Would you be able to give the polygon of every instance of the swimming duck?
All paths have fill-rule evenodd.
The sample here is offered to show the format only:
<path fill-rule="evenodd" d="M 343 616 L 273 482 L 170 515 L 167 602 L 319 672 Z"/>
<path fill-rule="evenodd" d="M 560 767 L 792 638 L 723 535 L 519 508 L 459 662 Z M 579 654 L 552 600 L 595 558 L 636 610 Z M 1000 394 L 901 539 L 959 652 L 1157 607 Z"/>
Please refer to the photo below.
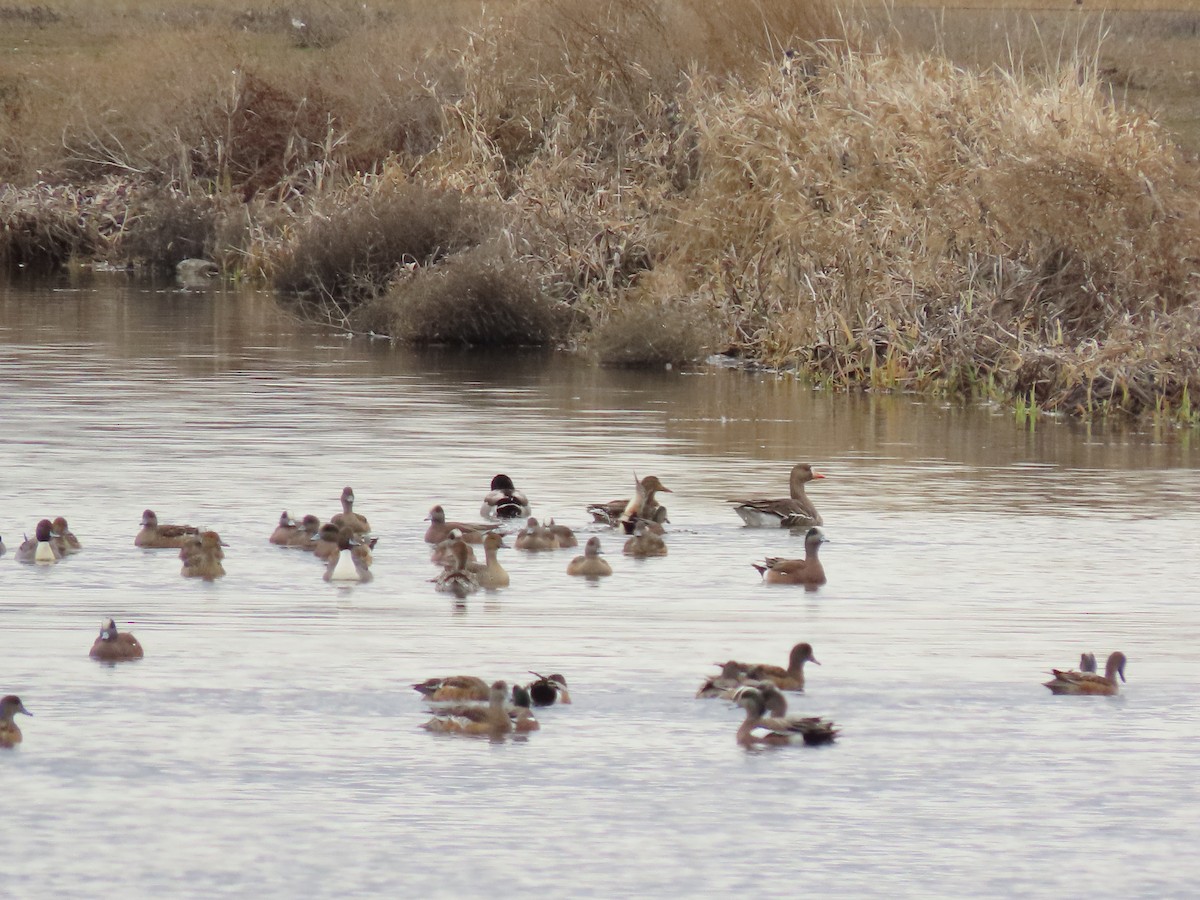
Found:
<path fill-rule="evenodd" d="M 695 695 L 698 699 L 724 698 L 728 699 L 732 697 L 732 692 L 741 686 L 744 675 L 750 667 L 743 663 L 731 660 L 724 663 L 716 663 L 722 670 L 720 675 L 708 677 L 702 684 Z"/>
<path fill-rule="evenodd" d="M 818 528 L 814 527 L 808 530 L 805 537 L 805 557 L 801 559 L 766 558 L 763 563 L 752 564 L 768 584 L 784 584 L 803 585 L 813 588 L 825 584 L 827 580 L 823 566 L 819 559 L 819 545 L 828 540 Z"/>
<path fill-rule="evenodd" d="M 141 529 L 135 538 L 135 546 L 154 549 L 171 548 L 179 548 L 193 536 L 198 533 L 198 529 L 188 525 L 160 525 L 154 510 L 146 509 L 143 514 L 141 522 Z"/>
<path fill-rule="evenodd" d="M 810 661 L 818 666 L 822 664 L 815 658 L 812 646 L 807 642 L 802 642 L 793 646 L 790 652 L 787 669 L 776 665 L 735 663 L 740 667 L 742 680 L 762 681 L 768 680 L 781 690 L 788 691 L 803 692 L 805 684 L 804 665 Z"/>
<path fill-rule="evenodd" d="M 313 546 L 312 551 L 317 558 L 326 561 L 336 558 L 341 550 L 339 545 L 341 529 L 330 521 L 320 526 Z"/>
<path fill-rule="evenodd" d="M 526 686 L 533 705 L 543 707 L 553 705 L 557 702 L 566 705 L 570 705 L 572 701 L 567 687 L 565 677 L 555 672 L 549 676 L 542 676 L 538 673 L 530 671 L 538 679 Z"/>
<path fill-rule="evenodd" d="M 635 475 L 636 492 L 634 498 L 591 504 L 587 507 L 587 511 L 592 514 L 594 521 L 614 526 L 623 522 L 631 522 L 637 519 L 645 519 L 661 524 L 668 521 L 666 508 L 657 502 L 656 494 L 660 492 L 673 493 L 657 477 L 652 475 L 638 480 Z M 633 526 L 629 525 L 630 533 Z"/>
<path fill-rule="evenodd" d="M 647 520 L 638 520 L 633 534 L 625 543 L 623 551 L 625 555 L 640 558 L 664 556 L 668 553 L 667 545 L 661 536 L 648 528 Z"/>
<path fill-rule="evenodd" d="M 733 509 L 747 525 L 758 527 L 793 527 L 816 526 L 823 524 L 822 518 L 805 494 L 805 485 L 815 479 L 822 479 L 827 477 L 815 471 L 809 463 L 800 463 L 792 468 L 790 476 L 790 497 L 783 499 L 743 499 L 728 501 L 737 504 Z"/>
<path fill-rule="evenodd" d="M 219 534 L 214 531 L 204 529 L 180 547 L 180 557 L 183 562 L 180 574 L 184 577 L 196 577 L 210 582 L 226 574 L 221 561 L 225 555 L 222 548 L 226 546 L 221 540 Z"/>
<path fill-rule="evenodd" d="M 532 517 L 527 519 L 526 527 L 520 530 L 515 538 L 514 545 L 516 549 L 536 552 L 553 550 L 558 549 L 560 545 L 558 539 L 547 527 L 540 525 L 536 518 Z"/>
<path fill-rule="evenodd" d="M 468 569 L 468 545 L 460 538 L 450 544 L 450 560 L 446 563 L 442 572 L 433 580 L 438 591 L 450 593 L 461 599 L 478 589 L 479 582 L 474 573 Z"/>
<path fill-rule="evenodd" d="M 319 531 L 322 524 L 317 516 L 309 514 L 302 518 L 300 525 L 292 535 L 288 538 L 286 546 L 303 550 L 307 552 L 314 552 L 319 539 Z"/>
<path fill-rule="evenodd" d="M 612 575 L 612 569 L 609 563 L 601 557 L 602 551 L 599 537 L 593 536 L 587 542 L 585 546 L 585 553 L 572 559 L 566 570 L 568 575 L 595 578 Z"/>
<path fill-rule="evenodd" d="M 1117 675 L 1123 683 L 1125 679 L 1124 669 L 1127 659 L 1121 651 L 1115 651 L 1108 657 L 1104 676 L 1088 672 L 1052 670 L 1053 679 L 1043 684 L 1054 694 L 1080 694 L 1115 695 L 1119 693 Z"/>
<path fill-rule="evenodd" d="M 129 633 L 120 633 L 111 617 L 102 627 L 98 637 L 94 641 L 89 654 L 91 658 L 106 662 L 114 662 L 131 660 L 143 658 L 143 649 L 135 637 Z"/>
<path fill-rule="evenodd" d="M 472 676 L 451 676 L 440 678 L 431 678 L 421 683 L 412 685 L 427 701 L 434 702 L 457 701 L 486 701 L 489 697 L 489 688 L 485 680 Z"/>
<path fill-rule="evenodd" d="M 42 519 L 36 525 L 34 538 L 25 540 L 17 549 L 15 557 L 18 562 L 45 565 L 57 562 L 61 555 L 53 540 L 52 524 L 49 519 Z"/>
<path fill-rule="evenodd" d="M 15 695 L 9 695 L 0 699 L 0 748 L 12 748 L 23 741 L 22 734 L 14 719 L 16 713 L 21 713 L 29 716 L 33 716 L 24 706 L 20 698 Z"/>
<path fill-rule="evenodd" d="M 365 583 L 373 580 L 373 576 L 369 569 L 370 559 L 369 550 L 347 526 L 338 531 L 337 555 L 329 557 L 322 579 L 328 582 L 356 582 Z"/>
<path fill-rule="evenodd" d="M 552 517 L 545 526 L 552 536 L 557 540 L 559 548 L 572 548 L 578 546 L 578 541 L 572 529 L 565 525 L 556 524 Z"/>
<path fill-rule="evenodd" d="M 532 702 L 529 690 L 519 685 L 513 685 L 511 704 L 506 707 L 506 712 L 512 722 L 514 731 L 521 733 L 538 730 L 540 726 L 531 709 Z M 437 710 L 437 718 L 461 718 L 479 722 L 487 721 L 490 715 L 489 707 L 468 703 L 440 705 Z M 429 730 L 444 730 L 440 726 Z"/>
<path fill-rule="evenodd" d="M 447 521 L 444 509 L 441 505 L 435 505 L 426 520 L 431 523 L 425 534 L 424 540 L 428 543 L 437 544 L 449 537 L 452 530 L 457 529 L 462 532 L 461 538 L 468 543 L 475 544 L 481 543 L 484 534 L 499 527 L 497 523 L 467 523 Z"/>
<path fill-rule="evenodd" d="M 795 744 L 816 745 L 831 743 L 836 739 L 838 731 L 833 723 L 817 717 L 793 718 L 782 720 L 785 727 L 779 728 L 780 719 L 766 719 L 767 705 L 763 694 L 755 688 L 746 688 L 741 692 L 736 702 L 746 710 L 747 715 L 737 732 L 737 741 L 741 746 L 750 747 L 761 745 L 778 746 Z"/>
<path fill-rule="evenodd" d="M 79 541 L 70 529 L 66 517 L 59 516 L 52 521 L 52 542 L 58 550 L 60 557 L 78 552 L 82 549 Z"/>
<path fill-rule="evenodd" d="M 789 715 L 787 711 L 788 704 L 785 696 L 772 681 L 747 681 L 730 693 L 728 698 L 737 704 L 747 691 L 756 690 L 762 695 L 765 708 L 765 717 L 759 725 L 775 731 L 786 732 L 802 731 L 817 719 L 793 714 Z"/>
<path fill-rule="evenodd" d="M 527 517 L 530 513 L 530 504 L 525 494 L 516 489 L 510 477 L 503 474 L 497 474 L 491 481 L 489 493 L 485 495 L 480 514 L 485 517 L 505 519 Z"/>
<path fill-rule="evenodd" d="M 343 489 L 340 499 L 343 511 L 331 517 L 330 522 L 340 528 L 347 528 L 356 536 L 364 535 L 370 532 L 370 526 L 367 520 L 361 515 L 354 512 L 353 507 L 355 496 L 351 487 L 347 486 Z"/>
<path fill-rule="evenodd" d="M 299 527 L 294 519 L 289 516 L 288 512 L 284 510 L 281 515 L 277 525 L 269 539 L 270 543 L 281 546 L 287 546 L 291 538 L 299 532 Z"/>
<path fill-rule="evenodd" d="M 514 725 L 505 706 L 507 695 L 507 683 L 502 680 L 493 683 L 489 691 L 488 706 L 482 709 L 482 714 L 477 718 L 473 716 L 436 715 L 421 726 L 427 730 L 438 733 L 501 737 L 514 731 Z"/>
<path fill-rule="evenodd" d="M 503 536 L 496 532 L 489 532 L 484 538 L 483 543 L 485 558 L 485 562 L 481 564 L 468 559 L 465 564 L 466 569 L 474 576 L 479 586 L 488 589 L 495 589 L 510 586 L 510 576 L 498 561 L 498 550 L 509 547 L 503 541 Z M 469 547 L 463 542 L 462 547 L 469 551 Z"/>

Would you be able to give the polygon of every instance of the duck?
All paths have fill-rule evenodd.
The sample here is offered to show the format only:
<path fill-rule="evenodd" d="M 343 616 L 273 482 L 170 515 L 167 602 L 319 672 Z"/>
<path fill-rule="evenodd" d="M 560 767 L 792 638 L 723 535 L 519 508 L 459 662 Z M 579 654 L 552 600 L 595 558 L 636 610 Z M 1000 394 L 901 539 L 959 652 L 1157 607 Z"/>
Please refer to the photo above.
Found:
<path fill-rule="evenodd" d="M 724 663 L 713 663 L 721 668 L 721 675 L 707 677 L 695 694 L 697 699 L 730 698 L 733 691 L 742 686 L 742 680 L 749 667 L 742 663 L 731 660 Z"/>
<path fill-rule="evenodd" d="M 781 719 L 777 717 L 767 718 L 767 701 L 758 689 L 748 687 L 741 691 L 736 703 L 745 709 L 747 714 L 736 735 L 737 743 L 743 747 L 766 746 L 779 746 L 802 744 L 812 746 L 834 742 L 839 732 L 833 723 L 818 717 L 793 718 Z"/>
<path fill-rule="evenodd" d="M 626 540 L 623 550 L 624 555 L 640 558 L 663 556 L 667 555 L 668 551 L 667 546 L 661 535 L 649 529 L 647 520 L 638 520 L 633 535 Z"/>
<path fill-rule="evenodd" d="M 800 463 L 792 467 L 789 480 L 790 497 L 782 499 L 739 499 L 728 501 L 735 504 L 734 510 L 749 527 L 807 527 L 823 525 L 822 518 L 805 494 L 805 485 L 813 480 L 826 478 L 823 474 L 816 472 L 810 463 Z"/>
<path fill-rule="evenodd" d="M 762 681 L 771 681 L 779 690 L 798 692 L 803 692 L 805 685 L 804 667 L 807 662 L 822 665 L 815 657 L 811 643 L 801 642 L 793 646 L 789 654 L 789 659 L 787 668 L 769 664 L 750 664 L 738 663 L 742 673 L 741 680 Z"/>
<path fill-rule="evenodd" d="M 515 548 L 519 550 L 538 552 L 558 549 L 560 545 L 558 538 L 546 527 L 541 525 L 535 517 L 529 517 L 524 528 L 519 531 L 514 542 Z"/>
<path fill-rule="evenodd" d="M 503 536 L 497 532 L 490 532 L 484 537 L 483 544 L 485 556 L 485 562 L 481 564 L 470 559 L 466 561 L 465 567 L 474 577 L 480 587 L 491 590 L 510 586 L 510 577 L 508 573 L 498 561 L 498 549 L 507 549 L 508 545 L 503 543 Z M 469 551 L 470 547 L 463 542 L 462 546 Z"/>
<path fill-rule="evenodd" d="M 512 689 L 511 704 L 505 707 L 515 732 L 523 733 L 540 729 L 540 725 L 530 708 L 533 704 L 528 688 L 515 684 Z M 479 722 L 487 721 L 490 714 L 490 708 L 476 703 L 460 703 L 456 704 L 439 705 L 437 718 L 461 718 Z M 439 727 L 428 730 L 443 730 Z"/>
<path fill-rule="evenodd" d="M 524 493 L 516 489 L 511 478 L 504 474 L 497 474 L 492 479 L 489 492 L 485 496 L 480 513 L 485 518 L 509 519 L 527 517 L 530 513 L 530 505 L 528 499 Z"/>
<path fill-rule="evenodd" d="M 547 677 L 531 671 L 537 680 L 526 686 L 533 705 L 543 707 L 554 705 L 556 702 L 565 705 L 570 705 L 572 701 L 567 686 L 566 678 L 556 672 Z"/>
<path fill-rule="evenodd" d="M 475 544 L 481 543 L 484 534 L 498 527 L 498 523 L 467 523 L 447 521 L 444 509 L 441 505 L 435 505 L 426 520 L 431 523 L 426 532 L 424 539 L 426 543 L 437 544 L 449 537 L 452 530 L 457 529 L 462 533 L 461 538 L 468 543 Z"/>
<path fill-rule="evenodd" d="M 226 546 L 217 532 L 206 529 L 202 529 L 180 548 L 179 556 L 183 562 L 181 573 L 183 577 L 200 578 L 206 581 L 212 581 L 226 574 L 221 561 L 225 555 L 222 548 Z"/>
<path fill-rule="evenodd" d="M 514 731 L 514 724 L 505 705 L 508 693 L 507 683 L 501 679 L 491 685 L 488 695 L 488 707 L 482 708 L 479 716 L 469 715 L 436 715 L 421 726 L 425 729 L 437 733 L 498 737 L 502 737 Z"/>
<path fill-rule="evenodd" d="M 556 524 L 552 517 L 545 526 L 552 536 L 556 538 L 559 548 L 572 548 L 578 546 L 578 540 L 575 534 L 571 528 L 565 525 Z"/>
<path fill-rule="evenodd" d="M 819 559 L 819 546 L 828 540 L 819 528 L 811 527 L 805 535 L 805 557 L 801 559 L 786 559 L 768 556 L 763 563 L 752 563 L 767 584 L 782 584 L 803 585 L 810 588 L 815 588 L 826 583 L 827 579 L 823 566 Z"/>
<path fill-rule="evenodd" d="M 794 714 L 789 715 L 787 711 L 788 704 L 785 696 L 772 681 L 747 681 L 730 693 L 728 698 L 736 704 L 747 691 L 756 690 L 762 695 L 766 714 L 760 725 L 773 730 L 783 732 L 802 730 L 807 724 L 819 720 Z"/>
<path fill-rule="evenodd" d="M 288 546 L 291 538 L 301 531 L 296 521 L 284 510 L 281 515 L 277 525 L 269 539 L 270 544 L 282 546 Z"/>
<path fill-rule="evenodd" d="M 43 565 L 53 564 L 62 557 L 53 540 L 52 522 L 48 519 L 41 519 L 35 527 L 35 538 L 25 540 L 17 549 L 15 557 L 18 562 Z"/>
<path fill-rule="evenodd" d="M 337 557 L 340 551 L 339 541 L 341 529 L 330 521 L 321 525 L 316 535 L 316 539 L 313 543 L 312 551 L 317 558 L 327 562 Z"/>
<path fill-rule="evenodd" d="M 26 709 L 18 696 L 14 695 L 8 695 L 0 699 L 0 748 L 12 748 L 23 741 L 22 734 L 14 719 L 16 713 L 20 713 L 30 716 L 34 715 Z"/>
<path fill-rule="evenodd" d="M 286 546 L 309 552 L 315 551 L 319 538 L 319 532 L 321 525 L 320 519 L 313 514 L 304 515 L 299 526 L 286 542 Z"/>
<path fill-rule="evenodd" d="M 1097 672 L 1097 662 L 1094 653 L 1088 652 L 1083 652 L 1080 658 L 1079 670 L 1084 673 L 1093 673 Z"/>
<path fill-rule="evenodd" d="M 58 516 L 52 521 L 52 542 L 58 550 L 60 557 L 79 552 L 82 548 L 80 542 L 70 529 L 66 517 Z"/>
<path fill-rule="evenodd" d="M 674 493 L 662 483 L 657 476 L 647 476 L 639 480 L 635 476 L 636 495 L 630 499 L 588 504 L 587 510 L 596 522 L 614 526 L 620 523 L 630 523 L 638 519 L 644 519 L 661 524 L 669 521 L 666 508 L 657 502 L 656 493 Z M 628 530 L 632 532 L 632 525 L 628 525 Z"/>
<path fill-rule="evenodd" d="M 102 627 L 90 650 L 89 657 L 104 662 L 117 662 L 144 658 L 143 647 L 132 634 L 119 632 L 114 620 L 110 618 Z"/>
<path fill-rule="evenodd" d="M 609 563 L 601 557 L 602 551 L 599 537 L 593 536 L 586 542 L 584 554 L 573 558 L 566 569 L 568 575 L 595 578 L 612 575 L 612 569 Z"/>
<path fill-rule="evenodd" d="M 330 519 L 331 523 L 340 528 L 347 528 L 356 536 L 364 535 L 372 531 L 366 518 L 359 514 L 354 512 L 353 507 L 355 496 L 352 488 L 348 486 L 343 489 L 340 498 L 342 512 L 336 514 Z"/>
<path fill-rule="evenodd" d="M 442 572 L 433 579 L 438 591 L 450 593 L 461 599 L 478 589 L 479 582 L 475 574 L 469 570 L 468 546 L 463 539 L 453 540 L 449 549 L 450 557 Z"/>
<path fill-rule="evenodd" d="M 489 696 L 489 686 L 482 678 L 460 675 L 428 679 L 411 686 L 429 702 L 464 701 L 486 701 Z"/>
<path fill-rule="evenodd" d="M 456 542 L 461 541 L 464 533 L 458 529 L 451 529 L 447 537 L 439 543 L 435 544 L 430 556 L 430 562 L 439 566 L 445 566 L 453 563 L 454 558 L 452 549 Z M 476 565 L 476 556 L 472 545 L 466 543 L 468 558 L 468 565 Z"/>
<path fill-rule="evenodd" d="M 160 525 L 154 510 L 146 509 L 143 513 L 141 524 L 141 529 L 136 536 L 134 542 L 135 546 L 152 549 L 179 548 L 192 537 L 198 534 L 199 529 L 189 525 Z"/>
<path fill-rule="evenodd" d="M 373 576 L 369 569 L 370 561 L 370 551 L 348 527 L 342 527 L 338 533 L 338 553 L 328 558 L 323 578 L 327 582 L 353 582 L 366 583 L 373 580 Z"/>
<path fill-rule="evenodd" d="M 1055 695 L 1072 694 L 1115 695 L 1119 694 L 1118 676 L 1122 682 L 1126 681 L 1124 672 L 1127 659 L 1122 651 L 1114 651 L 1108 658 L 1104 675 L 1081 671 L 1052 670 L 1053 679 L 1043 684 Z"/>

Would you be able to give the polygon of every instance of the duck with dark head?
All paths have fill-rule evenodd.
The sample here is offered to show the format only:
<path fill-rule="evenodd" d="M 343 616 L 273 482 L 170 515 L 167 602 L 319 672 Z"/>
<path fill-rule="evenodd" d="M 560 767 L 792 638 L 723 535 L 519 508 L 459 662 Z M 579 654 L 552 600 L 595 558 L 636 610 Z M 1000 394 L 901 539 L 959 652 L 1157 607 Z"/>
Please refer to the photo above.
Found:
<path fill-rule="evenodd" d="M 483 517 L 505 519 L 529 517 L 530 512 L 530 502 L 524 493 L 516 489 L 512 479 L 504 474 L 497 474 L 492 479 L 489 492 L 485 496 L 480 513 Z"/>

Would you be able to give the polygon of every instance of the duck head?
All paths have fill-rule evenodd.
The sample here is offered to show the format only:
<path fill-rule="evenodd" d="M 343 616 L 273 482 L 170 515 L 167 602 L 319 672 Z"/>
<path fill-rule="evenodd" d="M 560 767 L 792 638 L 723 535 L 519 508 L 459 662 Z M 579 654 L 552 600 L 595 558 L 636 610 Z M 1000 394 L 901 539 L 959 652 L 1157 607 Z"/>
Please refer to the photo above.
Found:
<path fill-rule="evenodd" d="M 10 721 L 17 712 L 30 716 L 34 715 L 26 709 L 18 696 L 14 695 L 8 695 L 0 699 L 0 720 Z"/>
<path fill-rule="evenodd" d="M 53 530 L 51 521 L 47 519 L 42 519 L 37 524 L 35 528 L 35 536 L 37 541 L 41 543 L 49 542 L 53 536 Z"/>
<path fill-rule="evenodd" d="M 490 490 L 495 491 L 515 491 L 515 486 L 511 478 L 504 474 L 497 474 L 492 479 L 490 485 Z"/>

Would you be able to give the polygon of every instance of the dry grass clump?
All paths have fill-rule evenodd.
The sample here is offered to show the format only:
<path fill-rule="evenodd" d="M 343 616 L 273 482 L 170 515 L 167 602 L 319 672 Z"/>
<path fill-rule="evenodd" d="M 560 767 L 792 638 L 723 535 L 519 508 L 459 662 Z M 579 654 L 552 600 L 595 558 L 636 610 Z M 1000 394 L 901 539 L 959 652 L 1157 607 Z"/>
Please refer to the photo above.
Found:
<path fill-rule="evenodd" d="M 84 188 L 40 183 L 27 190 L 0 184 L 0 265 L 10 269 L 50 270 L 63 265 L 74 257 L 85 257 L 101 253 L 105 243 L 103 231 L 120 227 L 122 199 L 128 188 L 110 183 Z"/>
<path fill-rule="evenodd" d="M 286 241 L 273 267 L 273 283 L 280 292 L 300 295 L 319 304 L 329 303 L 346 312 L 366 299 L 384 290 L 398 272 L 433 266 L 446 256 L 480 245 L 495 226 L 496 216 L 486 205 L 454 191 L 433 190 L 412 185 L 388 186 L 372 181 L 373 188 L 365 191 L 360 184 L 349 191 L 328 196 L 310 210 Z"/>
<path fill-rule="evenodd" d="M 1149 336 L 1163 315 L 1200 301 L 1200 214 L 1195 193 L 1196 177 L 1154 123 L 1106 104 L 1093 71 L 1080 68 L 1042 82 L 959 70 L 942 58 L 826 51 L 813 78 L 771 77 L 718 90 L 708 79 L 695 83 L 703 174 L 679 216 L 664 262 L 688 280 L 689 287 L 720 302 L 735 325 L 734 343 L 747 355 L 797 367 L 841 385 L 1024 389 L 1016 375 L 1024 357 L 1101 343 L 1131 323 Z M 1065 409 L 1073 399 L 1061 391 L 1045 395 L 1044 406 Z M 1179 389 L 1147 385 L 1149 397 Z"/>
<path fill-rule="evenodd" d="M 565 310 L 542 293 L 529 267 L 509 259 L 503 251 L 489 245 L 450 256 L 436 266 L 413 269 L 397 278 L 386 293 L 366 302 L 350 322 L 356 327 L 388 334 L 399 340 L 419 344 L 453 344 L 492 347 L 540 346 L 555 343 L 564 333 L 566 321 Z"/>
<path fill-rule="evenodd" d="M 707 304 L 697 298 L 677 299 L 662 297 L 646 292 L 639 292 L 636 296 L 627 297 L 592 329 L 588 339 L 588 348 L 603 365 L 627 367 L 659 367 L 689 363 L 701 359 L 722 345 L 723 336 Z"/>
<path fill-rule="evenodd" d="M 209 257 L 213 253 L 219 214 L 218 204 L 209 196 L 188 196 L 170 188 L 156 189 L 146 191 L 127 216 L 124 229 L 116 245 L 116 253 L 131 262 L 155 268 L 172 269 L 183 259 Z"/>

